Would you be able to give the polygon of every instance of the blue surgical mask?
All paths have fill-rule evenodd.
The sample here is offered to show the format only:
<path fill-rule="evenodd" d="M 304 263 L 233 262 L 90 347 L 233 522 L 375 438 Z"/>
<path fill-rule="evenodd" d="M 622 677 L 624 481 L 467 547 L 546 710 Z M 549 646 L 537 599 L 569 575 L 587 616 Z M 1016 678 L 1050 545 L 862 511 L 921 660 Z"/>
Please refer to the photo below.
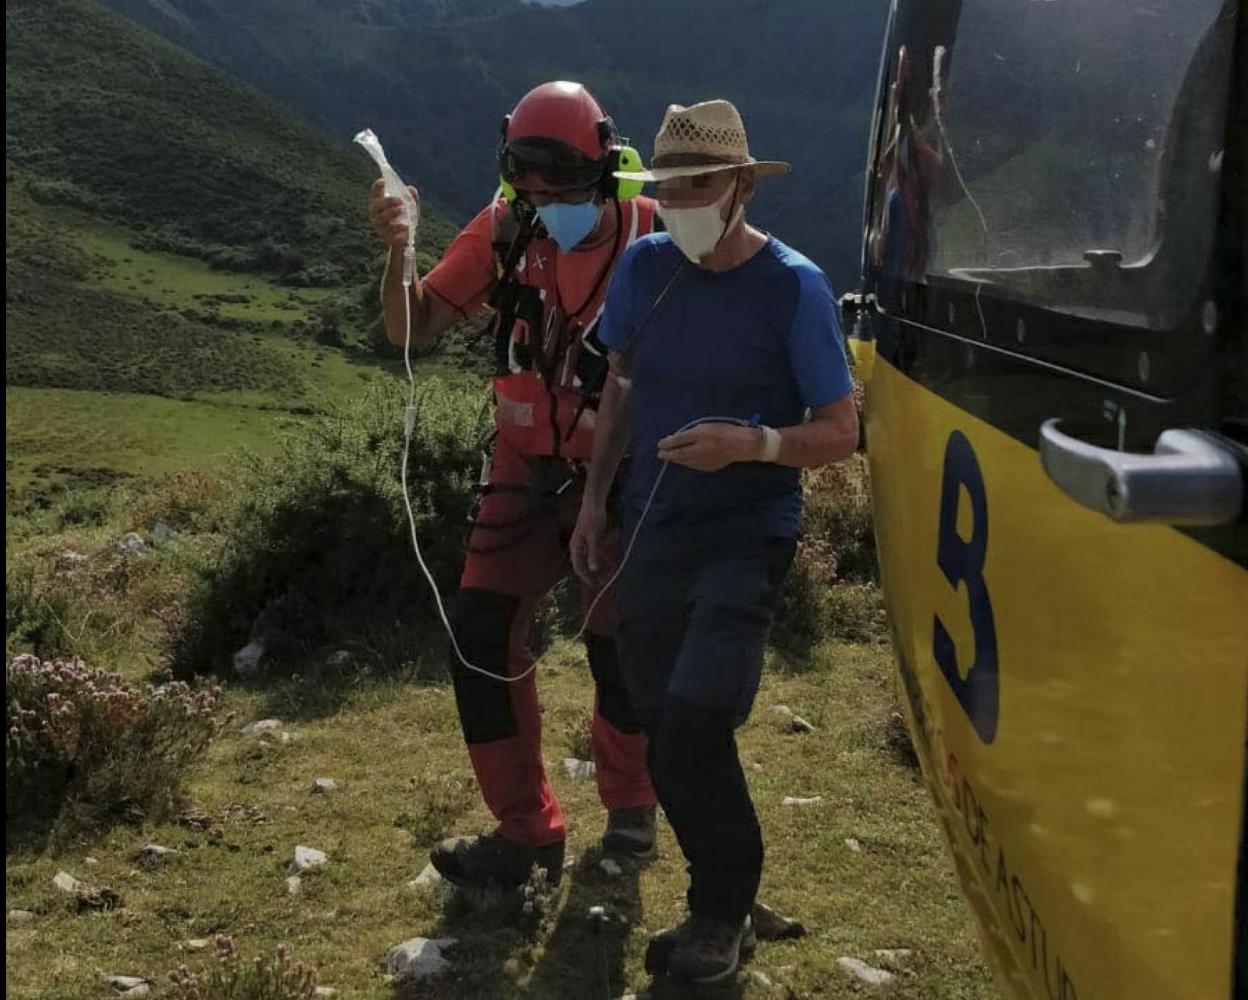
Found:
<path fill-rule="evenodd" d="M 571 250 L 591 233 L 597 224 L 599 216 L 599 206 L 593 200 L 579 204 L 569 204 L 557 202 L 538 207 L 537 212 L 549 235 L 556 243 L 561 251 L 566 252 Z"/>

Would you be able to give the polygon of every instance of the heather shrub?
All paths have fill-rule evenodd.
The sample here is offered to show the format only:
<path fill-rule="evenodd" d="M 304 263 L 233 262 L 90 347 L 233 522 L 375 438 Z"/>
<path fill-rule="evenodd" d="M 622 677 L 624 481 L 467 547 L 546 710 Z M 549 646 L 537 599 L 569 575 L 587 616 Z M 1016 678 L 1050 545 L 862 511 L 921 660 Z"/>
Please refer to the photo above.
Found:
<path fill-rule="evenodd" d="M 278 946 L 272 959 L 255 958 L 252 962 L 243 961 L 233 940 L 225 935 L 216 938 L 216 962 L 208 971 L 196 972 L 184 964 L 169 974 L 178 1000 L 311 1000 L 316 996 L 317 976 L 315 969 L 301 962 L 292 960 L 284 945 Z"/>
<path fill-rule="evenodd" d="M 9 849 L 29 838 L 54 831 L 70 834 L 123 821 L 161 820 L 173 813 L 179 803 L 182 772 L 215 734 L 219 694 L 214 690 L 195 690 L 184 682 L 134 686 L 120 675 L 89 667 L 79 659 L 45 661 L 30 655 L 19 655 L 8 664 L 6 675 L 6 838 Z"/>

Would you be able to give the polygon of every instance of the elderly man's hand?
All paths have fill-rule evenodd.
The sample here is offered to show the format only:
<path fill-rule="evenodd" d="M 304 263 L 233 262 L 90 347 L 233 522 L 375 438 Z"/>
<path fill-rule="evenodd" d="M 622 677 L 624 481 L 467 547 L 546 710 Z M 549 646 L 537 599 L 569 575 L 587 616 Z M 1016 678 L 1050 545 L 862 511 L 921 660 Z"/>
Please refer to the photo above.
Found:
<path fill-rule="evenodd" d="M 658 456 L 661 461 L 667 461 L 702 472 L 716 472 L 735 462 L 755 460 L 760 455 L 763 441 L 761 430 L 727 423 L 704 423 L 662 438 L 658 443 Z"/>
<path fill-rule="evenodd" d="M 605 506 L 587 497 L 583 502 L 569 544 L 569 550 L 574 571 L 583 581 L 592 586 L 597 586 L 604 571 L 602 555 L 602 542 L 606 531 L 607 519 Z"/>

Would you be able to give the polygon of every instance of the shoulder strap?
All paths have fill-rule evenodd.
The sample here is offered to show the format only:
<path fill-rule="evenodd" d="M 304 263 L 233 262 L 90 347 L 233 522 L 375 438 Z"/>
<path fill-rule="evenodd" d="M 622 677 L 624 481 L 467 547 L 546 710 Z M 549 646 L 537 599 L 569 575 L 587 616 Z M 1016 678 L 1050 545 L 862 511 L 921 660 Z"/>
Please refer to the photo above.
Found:
<path fill-rule="evenodd" d="M 510 283 L 533 235 L 537 220 L 536 210 L 524 203 L 506 206 L 499 221 L 494 246 L 498 278 L 488 303 L 493 308 L 497 308 L 504 286 Z"/>

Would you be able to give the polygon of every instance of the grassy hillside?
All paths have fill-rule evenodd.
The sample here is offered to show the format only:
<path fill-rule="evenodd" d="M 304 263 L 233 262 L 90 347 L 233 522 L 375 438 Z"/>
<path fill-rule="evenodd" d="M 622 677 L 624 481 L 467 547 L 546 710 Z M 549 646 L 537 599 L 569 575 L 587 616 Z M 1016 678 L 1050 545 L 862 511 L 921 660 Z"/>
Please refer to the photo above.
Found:
<path fill-rule="evenodd" d="M 647 936 L 679 919 L 685 872 L 670 828 L 661 824 L 661 858 L 652 866 L 611 879 L 598 869 L 595 843 L 604 820 L 592 783 L 568 779 L 559 759 L 586 751 L 576 737 L 587 725 L 591 689 L 580 651 L 568 647 L 541 676 L 547 738 L 547 766 L 570 819 L 570 852 L 578 858 L 541 921 L 517 920 L 514 904 L 499 901 L 484 909 L 410 883 L 426 862 L 428 846 L 440 836 L 482 829 L 489 823 L 468 770 L 449 687 L 420 681 L 440 674 L 440 650 L 392 678 L 357 678 L 333 697 L 299 679 L 228 697 L 237 721 L 192 770 L 185 818 L 71 846 L 54 857 L 12 858 L 6 868 L 7 905 L 34 911 L 34 921 L 8 930 L 6 977 L 9 995 L 27 1000 L 72 1000 L 102 994 L 104 975 L 147 976 L 159 984 L 182 962 L 199 971 L 214 963 L 200 942 L 220 933 L 232 936 L 245 959 L 271 956 L 278 943 L 319 969 L 318 982 L 353 1000 L 602 1000 L 647 989 L 642 960 Z M 978 942 L 918 775 L 897 757 L 889 721 L 888 654 L 884 648 L 828 644 L 801 675 L 772 671 L 764 682 L 755 719 L 741 734 L 741 748 L 769 847 L 761 898 L 808 924 L 805 940 L 764 943 L 738 984 L 708 995 L 743 1000 L 783 997 L 843 1000 L 870 995 L 896 1000 L 992 1000 L 996 995 L 977 956 Z M 387 980 L 384 958 L 391 946 L 417 935 L 458 939 L 447 976 L 413 990 Z M 877 962 L 875 949 L 908 948 L 914 955 L 892 985 L 868 991 L 835 965 L 841 955 Z M 51 885 L 58 870 L 121 893 L 126 905 L 113 913 L 75 914 L 71 900 Z M 289 894 L 286 867 L 297 843 L 325 851 L 330 861 Z M 819 728 L 812 737 L 780 734 L 765 711 L 779 701 L 794 706 Z M 242 737 L 241 725 L 267 716 L 282 719 L 291 742 Z M 133 863 L 138 848 L 151 841 L 180 851 L 157 869 Z M 599 937 L 586 915 L 595 904 L 607 907 L 613 918 Z M 341 787 L 330 796 L 309 793 L 315 777 L 333 777 Z M 823 798 L 809 807 L 784 806 L 787 795 Z M 649 994 L 656 999 L 690 996 L 667 987 Z"/>
<path fill-rule="evenodd" d="M 373 175 L 367 159 L 341 142 L 332 143 L 263 96 L 114 14 L 76 0 L 41 0 L 6 4 L 6 180 L 20 180 L 37 202 L 76 207 L 137 232 L 150 247 L 201 257 L 229 270 L 257 270 L 294 285 L 334 286 L 366 278 L 375 253 L 361 215 L 362 192 Z M 437 244 L 439 225 L 434 219 L 427 234 Z"/>
<path fill-rule="evenodd" d="M 376 333 L 375 281 L 382 257 L 364 222 L 363 203 L 373 167 L 360 152 L 329 140 L 259 93 L 109 11 L 74 0 L 6 5 L 6 495 L 11 513 L 46 504 L 59 491 L 188 468 L 218 467 L 233 448 L 272 449 L 279 425 L 349 397 L 385 369 L 364 349 Z M 452 230 L 430 212 L 421 252 L 437 257 Z"/>

